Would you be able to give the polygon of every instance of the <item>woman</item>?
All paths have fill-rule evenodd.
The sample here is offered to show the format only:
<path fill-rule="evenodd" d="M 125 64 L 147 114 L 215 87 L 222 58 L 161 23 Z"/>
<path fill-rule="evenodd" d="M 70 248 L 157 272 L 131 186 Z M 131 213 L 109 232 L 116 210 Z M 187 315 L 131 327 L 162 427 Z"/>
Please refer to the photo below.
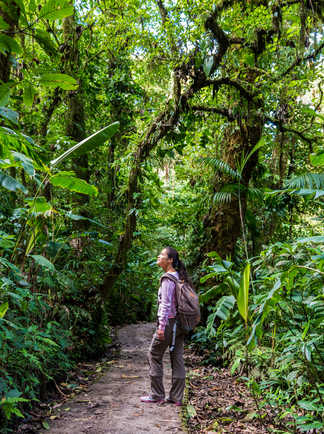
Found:
<path fill-rule="evenodd" d="M 170 347 L 170 355 L 172 371 L 172 386 L 166 401 L 181 407 L 185 384 L 185 370 L 183 358 L 184 335 L 179 328 L 176 330 L 175 339 L 172 343 L 173 332 L 176 320 L 176 303 L 175 282 L 171 279 L 164 277 L 161 283 L 158 294 L 158 325 L 150 346 L 148 357 L 150 367 L 151 391 L 151 395 L 141 397 L 141 402 L 152 403 L 165 403 L 165 393 L 163 383 L 163 365 L 162 361 L 165 350 L 172 344 L 172 350 Z M 157 259 L 157 265 L 161 267 L 165 273 L 171 274 L 180 280 L 188 281 L 188 276 L 185 268 L 179 257 L 178 252 L 171 247 L 167 247 L 162 250 Z"/>

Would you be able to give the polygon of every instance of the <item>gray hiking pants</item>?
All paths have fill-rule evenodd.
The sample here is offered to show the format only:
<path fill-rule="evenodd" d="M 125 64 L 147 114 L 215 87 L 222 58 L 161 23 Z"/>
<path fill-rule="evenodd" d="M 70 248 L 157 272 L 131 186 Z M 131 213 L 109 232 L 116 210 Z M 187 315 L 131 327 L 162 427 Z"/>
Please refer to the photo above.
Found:
<path fill-rule="evenodd" d="M 165 399 L 165 393 L 163 383 L 163 365 L 162 361 L 165 350 L 172 344 L 172 332 L 175 321 L 175 319 L 169 319 L 165 329 L 165 340 L 158 340 L 155 333 L 154 335 L 149 349 L 148 358 L 150 367 L 151 389 L 151 396 L 155 399 Z M 170 352 L 170 356 L 172 371 L 172 384 L 168 399 L 177 402 L 182 402 L 185 384 L 185 370 L 183 357 L 184 341 L 184 335 L 178 327 L 177 329 L 174 350 Z"/>

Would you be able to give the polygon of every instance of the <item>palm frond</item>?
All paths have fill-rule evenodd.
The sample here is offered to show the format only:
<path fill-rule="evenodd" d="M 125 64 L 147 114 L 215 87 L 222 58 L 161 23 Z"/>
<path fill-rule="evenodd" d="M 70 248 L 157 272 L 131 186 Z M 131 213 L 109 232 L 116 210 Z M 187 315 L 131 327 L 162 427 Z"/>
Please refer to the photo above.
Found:
<path fill-rule="evenodd" d="M 231 202 L 233 198 L 238 196 L 239 184 L 224 184 L 220 190 L 214 194 L 213 199 L 213 203 L 227 203 Z M 264 194 L 263 190 L 253 187 L 248 187 L 241 185 L 240 187 L 241 191 L 246 191 L 250 199 L 263 199 Z"/>
<path fill-rule="evenodd" d="M 264 196 L 264 191 L 258 188 L 252 187 L 248 187 L 247 189 L 248 197 L 251 199 L 262 200 Z"/>
<path fill-rule="evenodd" d="M 324 190 L 324 173 L 305 173 L 305 174 L 295 177 L 286 180 L 285 185 L 286 188 L 301 189 L 305 189 Z"/>
<path fill-rule="evenodd" d="M 224 173 L 231 176 L 235 179 L 240 179 L 240 176 L 241 177 L 239 172 L 231 168 L 228 164 L 221 160 L 216 158 L 208 157 L 206 157 L 199 160 L 208 165 L 212 167 L 217 171 Z"/>
<path fill-rule="evenodd" d="M 233 196 L 231 192 L 226 192 L 222 191 L 224 192 L 216 192 L 213 197 L 213 202 L 216 203 L 228 203 L 232 201 Z"/>

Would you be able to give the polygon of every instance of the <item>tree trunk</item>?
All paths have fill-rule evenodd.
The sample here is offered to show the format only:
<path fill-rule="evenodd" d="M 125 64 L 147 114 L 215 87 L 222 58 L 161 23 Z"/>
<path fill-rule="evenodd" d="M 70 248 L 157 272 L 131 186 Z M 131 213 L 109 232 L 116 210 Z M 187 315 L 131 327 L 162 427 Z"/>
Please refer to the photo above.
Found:
<path fill-rule="evenodd" d="M 66 135 L 76 142 L 82 141 L 86 136 L 85 129 L 85 117 L 83 101 L 83 92 L 82 81 L 78 74 L 80 68 L 80 64 L 78 42 L 82 32 L 82 27 L 76 24 L 75 16 L 73 15 L 64 19 L 63 25 L 64 41 L 64 50 L 62 58 L 65 73 L 74 77 L 79 82 L 79 86 L 77 90 L 69 91 L 66 98 L 67 108 L 65 117 L 66 121 Z M 74 171 L 76 172 L 77 176 L 89 182 L 88 156 L 85 154 L 78 157 L 73 157 L 72 162 Z"/>
<path fill-rule="evenodd" d="M 188 62 L 176 67 L 173 72 L 173 85 L 172 94 L 166 102 L 165 108 L 155 119 L 150 125 L 143 140 L 139 144 L 136 152 L 134 155 L 134 162 L 129 174 L 127 194 L 127 207 L 124 228 L 112 266 L 106 275 L 100 289 L 103 299 L 108 300 L 114 285 L 124 268 L 127 260 L 127 256 L 133 241 L 133 234 L 136 228 L 136 214 L 134 211 L 137 205 L 136 194 L 139 190 L 138 185 L 138 179 L 141 173 L 141 166 L 157 143 L 169 133 L 177 124 L 181 114 L 190 110 L 189 101 L 204 88 L 210 86 L 211 82 L 207 78 L 202 68 L 195 66 L 194 58 L 190 58 Z M 205 21 L 206 28 L 213 36 L 218 46 L 218 50 L 214 57 L 211 73 L 215 71 L 219 66 L 229 46 L 227 36 L 217 23 L 217 11 L 215 10 Z M 188 83 L 192 83 L 182 90 L 182 83 Z"/>
<path fill-rule="evenodd" d="M 18 5 L 12 0 L 5 0 L 2 7 L 0 3 L 0 17 L 9 25 L 8 29 L 3 31 L 4 34 L 10 37 L 14 36 L 14 33 L 17 27 L 20 14 L 20 9 Z M 5 54 L 1 52 L 0 55 L 0 79 L 3 83 L 7 83 L 9 81 L 11 69 L 11 59 L 12 54 L 9 50 Z"/>
<path fill-rule="evenodd" d="M 201 253 L 215 251 L 222 257 L 233 256 L 235 249 L 236 243 L 242 232 L 242 228 L 238 195 L 236 191 L 229 202 L 221 203 L 215 203 L 211 208 L 203 223 L 206 233 L 205 242 Z M 241 123 L 239 130 L 233 130 L 230 126 L 225 137 L 225 145 L 223 148 L 223 153 L 222 160 L 237 171 L 237 162 L 240 162 L 243 156 L 247 156 L 260 139 L 262 134 L 263 126 L 262 120 L 256 116 L 250 115 L 250 118 Z M 242 219 L 245 215 L 247 196 L 246 192 L 253 170 L 257 163 L 257 151 L 248 160 L 242 173 L 240 198 L 242 210 Z M 233 183 L 233 179 L 226 176 L 216 177 L 214 193 L 221 190 L 222 186 L 229 183 Z"/>

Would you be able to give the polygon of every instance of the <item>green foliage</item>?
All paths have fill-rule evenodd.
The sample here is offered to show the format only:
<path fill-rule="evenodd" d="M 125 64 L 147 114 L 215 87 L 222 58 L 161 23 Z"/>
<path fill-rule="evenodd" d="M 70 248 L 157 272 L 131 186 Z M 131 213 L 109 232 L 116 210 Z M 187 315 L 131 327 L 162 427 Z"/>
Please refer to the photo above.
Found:
<path fill-rule="evenodd" d="M 155 266 L 155 257 L 164 245 L 175 246 L 191 269 L 200 290 L 204 322 L 195 337 L 207 348 L 209 362 L 228 364 L 234 374 L 247 370 L 253 388 L 272 404 L 290 407 L 297 427 L 320 429 L 323 344 L 321 335 L 323 256 L 320 250 L 324 235 L 319 229 L 323 216 L 322 87 L 320 40 L 322 14 L 318 6 L 292 2 L 216 2 L 213 7 L 206 2 L 165 2 L 168 19 L 161 19 L 161 10 L 150 2 L 101 2 L 72 2 L 65 0 L 15 1 L 2 2 L 10 13 L 0 14 L 0 51 L 3 55 L 0 88 L 0 280 L 0 324 L 1 330 L 0 387 L 2 418 L 16 421 L 56 378 L 62 379 L 75 360 L 103 355 L 110 341 L 110 325 L 155 318 L 159 270 Z M 117 277 L 104 298 L 101 285 L 108 274 Z M 212 249 L 216 238 L 221 248 L 204 259 L 204 253 Z M 208 31 L 206 19 L 216 20 Z"/>
<path fill-rule="evenodd" d="M 73 176 L 73 173 L 67 172 L 60 172 L 50 177 L 51 184 L 57 187 L 65 188 L 71 191 L 84 194 L 91 195 L 97 195 L 98 191 L 96 187 L 87 183 L 85 180 Z"/>
<path fill-rule="evenodd" d="M 247 291 L 249 278 L 248 265 L 242 273 L 240 290 L 242 309 L 246 307 L 243 317 L 246 321 L 249 316 L 252 324 L 248 326 L 248 354 L 246 350 L 246 336 L 239 324 L 239 318 L 232 309 L 232 316 L 229 310 L 222 317 L 222 321 L 216 328 L 214 323 L 217 312 L 228 296 L 222 296 L 211 310 L 213 313 L 209 315 L 205 334 L 197 333 L 195 337 L 197 342 L 207 348 L 214 348 L 214 356 L 209 355 L 208 360 L 214 362 L 220 359 L 231 364 L 232 373 L 244 369 L 249 376 L 252 388 L 254 380 L 258 380 L 258 389 L 254 391 L 263 402 L 279 408 L 278 421 L 287 414 L 286 407 L 291 407 L 290 413 L 299 429 L 307 430 L 310 425 L 321 426 L 323 392 L 321 386 L 323 379 L 324 342 L 322 333 L 324 308 L 323 293 L 324 259 L 322 253 L 322 237 L 318 237 L 319 246 L 314 242 L 314 237 L 290 243 L 277 243 L 271 246 L 252 261 L 254 273 L 253 283 L 254 291 L 250 296 L 249 306 L 243 303 L 243 290 Z M 219 271 L 219 278 L 223 277 L 219 285 L 224 288 L 227 275 Z M 298 407 L 305 411 L 305 416 L 300 419 Z M 231 270 L 235 281 L 238 276 Z"/>
<path fill-rule="evenodd" d="M 77 155 L 81 155 L 88 152 L 97 147 L 105 142 L 115 134 L 119 126 L 119 121 L 105 127 L 73 146 L 61 155 L 55 159 L 51 161 L 51 166 L 54 166 L 58 164 L 62 161 L 72 153 L 76 153 Z"/>
<path fill-rule="evenodd" d="M 78 86 L 78 84 L 76 80 L 72 77 L 67 75 L 68 74 L 50 73 L 43 73 L 40 78 L 40 83 L 46 87 L 53 88 L 60 88 L 64 90 L 76 90 Z"/>
<path fill-rule="evenodd" d="M 239 292 L 237 298 L 237 304 L 240 314 L 244 320 L 246 325 L 247 325 L 248 319 L 248 300 L 249 292 L 250 270 L 250 263 L 248 263 L 244 269 L 241 279 Z"/>

